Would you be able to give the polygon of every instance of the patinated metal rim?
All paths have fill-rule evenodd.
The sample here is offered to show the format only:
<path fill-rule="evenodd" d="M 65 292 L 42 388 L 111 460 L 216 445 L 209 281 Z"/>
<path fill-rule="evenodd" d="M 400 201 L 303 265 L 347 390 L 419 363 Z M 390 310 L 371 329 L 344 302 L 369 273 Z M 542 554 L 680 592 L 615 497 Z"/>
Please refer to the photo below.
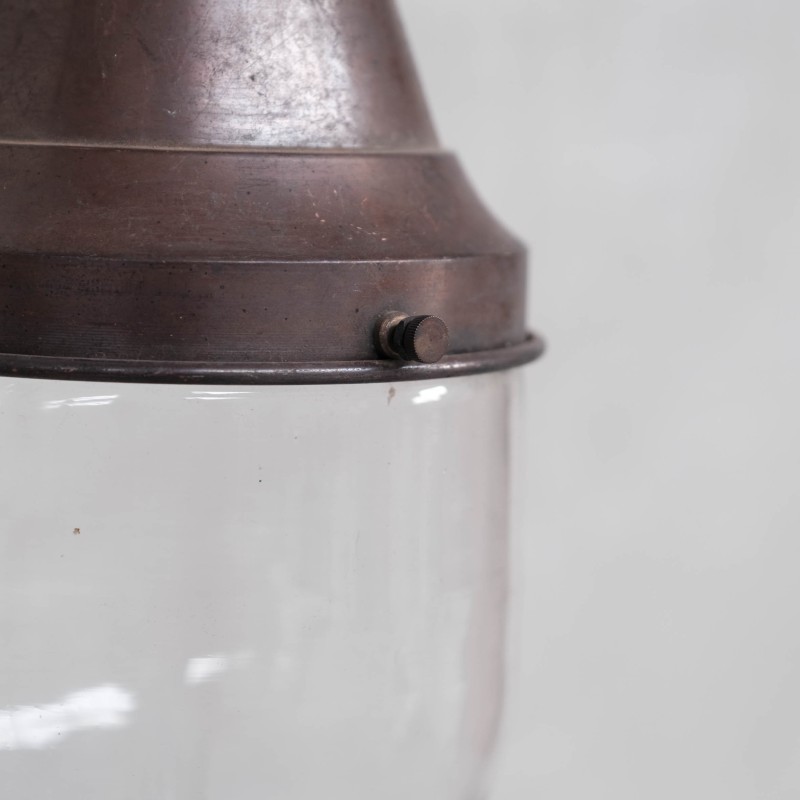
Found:
<path fill-rule="evenodd" d="M 98 364 L 115 365 L 140 381 L 174 369 L 176 382 L 194 375 L 219 383 L 345 380 L 339 375 L 355 375 L 357 380 L 392 380 L 399 366 L 375 343 L 375 327 L 388 310 L 440 318 L 448 330 L 448 352 L 460 365 L 470 353 L 468 371 L 481 371 L 482 354 L 525 341 L 526 262 L 524 248 L 486 213 L 452 156 L 285 155 L 226 153 L 208 154 L 53 148 L 0 147 L 0 217 L 9 223 L 0 232 L 0 350 L 17 364 L 78 364 L 60 371 L 77 378 L 80 371 L 104 375 Z"/>
<path fill-rule="evenodd" d="M 545 351 L 545 341 L 535 334 L 530 334 L 519 344 L 494 350 L 450 355 L 435 364 L 412 364 L 389 360 L 368 360 L 347 362 L 243 363 L 205 363 L 90 359 L 0 354 L 0 375 L 13 377 L 138 383 L 222 385 L 261 384 L 285 385 L 322 384 L 349 384 L 406 381 L 445 378 L 503 370 L 520 366 L 536 359 Z"/>

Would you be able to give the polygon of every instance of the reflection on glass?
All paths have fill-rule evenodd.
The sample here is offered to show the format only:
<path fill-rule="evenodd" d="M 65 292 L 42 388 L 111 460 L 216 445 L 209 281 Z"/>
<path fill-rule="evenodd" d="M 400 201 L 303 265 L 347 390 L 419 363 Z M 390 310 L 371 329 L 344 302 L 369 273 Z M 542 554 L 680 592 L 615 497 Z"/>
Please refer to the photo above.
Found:
<path fill-rule="evenodd" d="M 436 402 L 440 400 L 447 395 L 447 388 L 444 386 L 437 386 L 420 390 L 418 394 L 412 398 L 412 403 L 418 405 L 427 403 Z"/>
<path fill-rule="evenodd" d="M 46 401 L 42 407 L 46 410 L 51 410 L 64 407 L 86 407 L 111 405 L 120 395 L 102 395 L 98 396 L 92 396 L 69 398 L 58 400 Z"/>
<path fill-rule="evenodd" d="M 249 664 L 251 657 L 249 653 L 240 653 L 230 655 L 220 654 L 192 658 L 187 661 L 185 672 L 185 681 L 187 685 L 196 685 L 208 682 L 234 669 L 241 669 Z"/>
<path fill-rule="evenodd" d="M 249 391 L 192 391 L 190 395 L 185 398 L 187 400 L 210 400 L 214 401 L 238 399 L 242 396 L 246 396 L 253 393 Z"/>
<path fill-rule="evenodd" d="M 32 706 L 21 706 L 10 709 L 0 710 L 0 750 L 20 750 L 41 749 L 58 742 L 70 734 L 81 730 L 119 728 L 127 724 L 129 716 L 136 706 L 133 695 L 122 688 L 112 685 L 105 685 L 82 690 L 65 696 L 62 700 L 51 704 Z"/>

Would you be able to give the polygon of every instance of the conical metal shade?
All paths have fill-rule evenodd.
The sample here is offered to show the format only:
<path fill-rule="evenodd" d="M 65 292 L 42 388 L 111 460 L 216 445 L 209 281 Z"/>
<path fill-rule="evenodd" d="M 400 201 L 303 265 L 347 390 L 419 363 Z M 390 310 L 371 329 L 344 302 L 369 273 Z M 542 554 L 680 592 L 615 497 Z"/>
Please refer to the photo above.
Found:
<path fill-rule="evenodd" d="M 525 257 L 523 247 L 493 220 L 473 193 L 453 156 L 439 149 L 393 6 L 382 0 L 263 1 L 247 0 L 11 0 L 0 5 L 0 373 L 126 380 L 281 383 L 398 380 L 503 368 L 531 359 L 542 347 L 525 332 Z M 388 312 L 439 316 L 449 331 L 450 353 L 433 365 L 388 358 L 375 335 Z"/>

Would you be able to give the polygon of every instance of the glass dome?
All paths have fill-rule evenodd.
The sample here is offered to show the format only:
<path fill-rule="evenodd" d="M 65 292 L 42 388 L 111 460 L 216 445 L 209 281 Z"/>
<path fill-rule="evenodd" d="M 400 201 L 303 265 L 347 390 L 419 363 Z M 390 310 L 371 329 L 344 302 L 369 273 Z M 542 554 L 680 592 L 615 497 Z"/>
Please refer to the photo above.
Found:
<path fill-rule="evenodd" d="M 365 386 L 211 387 L 0 379 L 0 642 L 0 784 L 18 800 L 40 800 L 57 790 L 63 800 L 197 800 L 345 798 L 352 800 L 466 800 L 479 796 L 497 733 L 504 677 L 509 521 L 509 418 L 516 376 L 504 372 L 456 379 Z"/>

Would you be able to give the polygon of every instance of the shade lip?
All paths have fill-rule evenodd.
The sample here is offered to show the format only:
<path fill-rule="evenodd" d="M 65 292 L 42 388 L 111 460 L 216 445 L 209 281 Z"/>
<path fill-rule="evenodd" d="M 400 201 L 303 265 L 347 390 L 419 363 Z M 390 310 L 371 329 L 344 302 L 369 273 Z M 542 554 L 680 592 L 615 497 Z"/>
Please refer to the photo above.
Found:
<path fill-rule="evenodd" d="M 490 253 L 458 252 L 400 257 L 316 258 L 266 256 L 262 257 L 245 256 L 241 257 L 199 256 L 169 253 L 167 259 L 163 254 L 131 253 L 123 251 L 106 254 L 86 254 L 75 251 L 42 251 L 30 249 L 20 250 L 0 247 L 0 256 L 10 263 L 16 258 L 37 258 L 53 263 L 77 266 L 85 263 L 107 265 L 111 268 L 120 265 L 140 265 L 157 266 L 168 269 L 172 266 L 223 267 L 234 265 L 238 267 L 288 267 L 301 266 L 324 267 L 364 267 L 388 265 L 415 267 L 424 267 L 432 265 L 451 265 L 455 266 L 471 263 L 479 264 L 491 258 L 499 260 L 514 259 L 527 254 L 527 248 L 524 242 L 514 241 L 515 246 L 496 250 Z"/>
<path fill-rule="evenodd" d="M 451 354 L 434 364 L 412 364 L 385 359 L 341 361 L 301 362 L 237 362 L 139 361 L 118 359 L 74 358 L 0 353 L 0 376 L 62 380 L 133 383 L 218 385 L 300 385 L 386 383 L 448 378 L 506 370 L 524 365 L 540 357 L 546 348 L 544 338 L 530 331 L 522 342 L 491 350 Z"/>
<path fill-rule="evenodd" d="M 213 144 L 188 144 L 174 145 L 164 142 L 140 143 L 108 140 L 108 141 L 43 139 L 7 137 L 0 137 L 0 147 L 39 148 L 91 150 L 136 151 L 153 152 L 237 155 L 317 156 L 321 157 L 336 156 L 374 156 L 378 157 L 395 156 L 445 156 L 456 157 L 455 150 L 442 145 L 376 146 L 327 146 L 323 145 L 293 146 L 261 146 Z"/>
<path fill-rule="evenodd" d="M 457 159 L 450 156 L 278 155 L 24 148 L 0 148 L 0 215 L 9 223 L 0 235 L 0 353 L 60 358 L 227 364 L 350 362 L 380 358 L 374 343 L 375 324 L 389 310 L 440 317 L 450 330 L 450 353 L 478 353 L 519 343 L 525 339 L 526 261 L 523 245 L 496 221 L 472 190 Z"/>

